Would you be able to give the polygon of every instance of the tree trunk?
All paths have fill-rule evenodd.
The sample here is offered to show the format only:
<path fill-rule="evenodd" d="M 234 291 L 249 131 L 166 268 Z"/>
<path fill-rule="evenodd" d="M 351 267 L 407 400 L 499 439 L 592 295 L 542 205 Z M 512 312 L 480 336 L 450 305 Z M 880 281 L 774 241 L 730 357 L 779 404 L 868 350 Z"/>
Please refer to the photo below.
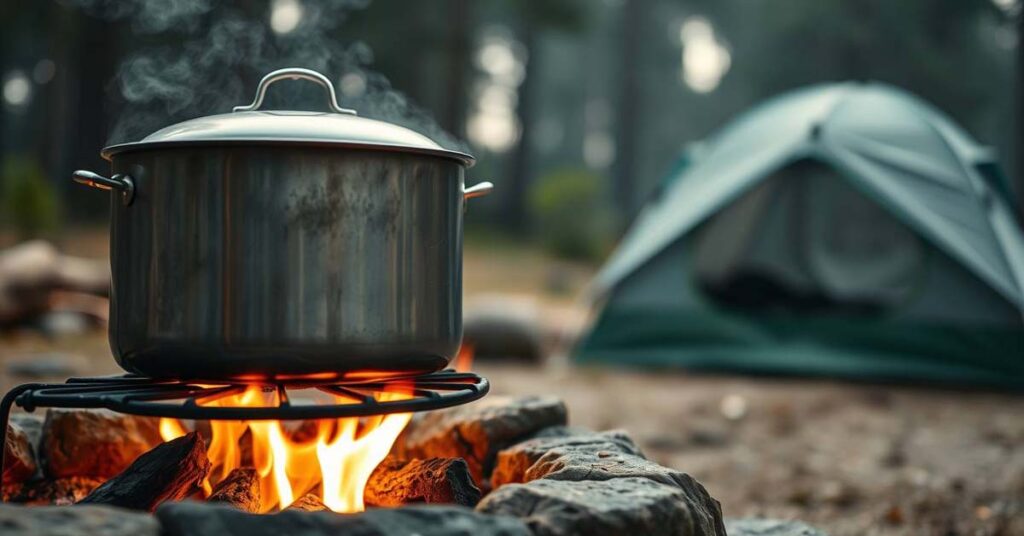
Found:
<path fill-rule="evenodd" d="M 505 189 L 504 223 L 508 229 L 517 232 L 527 231 L 527 194 L 531 180 L 531 131 L 534 115 L 533 109 L 534 94 L 538 85 L 537 76 L 540 71 L 539 67 L 540 56 L 537 46 L 536 32 L 532 24 L 526 24 L 521 35 L 524 48 L 527 54 L 523 81 L 519 89 L 516 113 L 520 128 L 520 136 L 509 161 L 510 171 Z"/>
<path fill-rule="evenodd" d="M 643 6 L 641 0 L 625 0 L 623 7 L 619 64 L 619 80 L 620 84 L 617 107 L 618 115 L 616 129 L 618 133 L 617 140 L 616 160 L 613 170 L 613 187 L 614 201 L 617 211 L 617 223 L 622 229 L 629 224 L 635 210 L 635 160 L 637 137 L 637 124 L 640 112 L 639 97 L 638 63 L 641 33 L 641 18 Z"/>
<path fill-rule="evenodd" d="M 454 136 L 460 139 L 464 137 L 465 132 L 467 93 L 467 67 L 471 60 L 472 49 L 470 35 L 471 9 L 470 0 L 449 0 L 449 36 L 446 56 L 448 72 L 443 112 L 441 118 L 443 127 Z"/>

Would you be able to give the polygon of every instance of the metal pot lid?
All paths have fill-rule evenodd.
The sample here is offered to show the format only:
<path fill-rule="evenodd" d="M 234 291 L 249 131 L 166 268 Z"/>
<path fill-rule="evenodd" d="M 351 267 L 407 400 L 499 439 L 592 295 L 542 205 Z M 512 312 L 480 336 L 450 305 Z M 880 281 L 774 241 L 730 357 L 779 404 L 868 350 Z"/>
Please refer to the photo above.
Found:
<path fill-rule="evenodd" d="M 260 82 L 253 102 L 249 105 L 235 107 L 232 113 L 200 117 L 172 125 L 159 130 L 139 141 L 106 147 L 101 154 L 106 159 L 125 151 L 167 146 L 191 146 L 199 144 L 248 144 L 252 143 L 322 145 L 416 153 L 452 158 L 468 166 L 473 165 L 474 159 L 471 155 L 446 149 L 424 135 L 392 123 L 359 117 L 354 110 L 342 108 L 338 105 L 334 88 L 329 79 L 318 72 L 299 68 L 288 68 L 269 73 Z M 287 79 L 302 79 L 312 81 L 324 87 L 328 94 L 329 112 L 260 110 L 268 87 L 275 82 Z"/>

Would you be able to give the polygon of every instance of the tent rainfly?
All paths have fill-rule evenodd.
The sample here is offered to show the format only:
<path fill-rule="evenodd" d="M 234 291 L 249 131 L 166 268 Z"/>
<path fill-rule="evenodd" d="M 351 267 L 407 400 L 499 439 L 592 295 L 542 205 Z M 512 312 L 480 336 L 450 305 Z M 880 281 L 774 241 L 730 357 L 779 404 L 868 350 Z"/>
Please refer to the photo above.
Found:
<path fill-rule="evenodd" d="M 990 150 L 976 143 L 944 114 L 902 90 L 882 84 L 849 82 L 813 86 L 783 94 L 744 114 L 687 154 L 642 212 L 592 285 L 600 311 L 574 352 L 577 362 L 605 362 L 711 370 L 988 385 L 1024 389 L 1024 240 L 1009 189 Z"/>

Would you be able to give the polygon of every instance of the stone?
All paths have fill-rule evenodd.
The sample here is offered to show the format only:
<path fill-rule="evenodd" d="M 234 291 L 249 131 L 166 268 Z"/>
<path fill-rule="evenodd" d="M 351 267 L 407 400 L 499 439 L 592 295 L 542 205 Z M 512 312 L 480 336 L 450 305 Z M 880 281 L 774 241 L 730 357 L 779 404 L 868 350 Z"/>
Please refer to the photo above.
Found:
<path fill-rule="evenodd" d="M 19 485 L 5 486 L 4 495 L 5 500 L 9 502 L 36 505 L 69 505 L 77 503 L 84 498 L 102 483 L 101 479 L 90 477 L 67 477 L 53 480 L 42 479 L 29 481 Z"/>
<path fill-rule="evenodd" d="M 6 504 L 0 504 L 0 533 L 8 536 L 160 536 L 160 528 L 156 519 L 149 515 L 106 506 L 37 506 L 31 507 Z"/>
<path fill-rule="evenodd" d="M 43 427 L 40 449 L 45 474 L 51 478 L 82 476 L 109 478 L 124 470 L 139 456 L 162 442 L 159 430 L 158 419 L 120 414 L 104 410 L 79 410 L 49 409 Z"/>
<path fill-rule="evenodd" d="M 287 510 L 271 515 L 258 515 L 245 513 L 230 507 L 188 501 L 163 505 L 155 512 L 166 536 L 275 536 L 286 534 L 293 536 L 414 536 L 532 536 L 522 521 L 510 517 L 483 515 L 465 507 L 432 505 L 420 505 L 397 508 L 378 508 L 355 514 L 339 514 L 332 512 L 308 512 L 296 510 Z"/>
<path fill-rule="evenodd" d="M 545 455 L 556 449 L 560 452 L 578 451 L 596 454 L 602 452 L 614 452 L 643 457 L 641 450 L 622 429 L 598 433 L 592 432 L 583 432 L 572 435 L 556 435 L 552 432 L 514 445 L 499 452 L 497 456 L 491 480 L 492 487 L 496 488 L 509 483 L 523 483 L 527 481 L 525 477 L 526 471 Z"/>
<path fill-rule="evenodd" d="M 827 536 L 827 534 L 802 522 L 781 520 L 750 518 L 752 519 L 732 519 L 726 520 L 725 525 L 730 536 Z"/>
<path fill-rule="evenodd" d="M 6 485 L 23 482 L 33 475 L 37 469 L 35 450 L 28 436 L 21 426 L 13 422 L 8 422 L 4 445 L 4 463 L 1 482 Z"/>
<path fill-rule="evenodd" d="M 11 359 L 8 363 L 6 368 L 9 375 L 17 378 L 38 380 L 48 378 L 73 376 L 79 373 L 82 367 L 83 360 L 81 356 L 59 353 L 42 353 L 22 356 Z"/>
<path fill-rule="evenodd" d="M 692 504 L 682 490 L 644 478 L 621 478 L 604 481 L 576 481 L 538 480 L 523 484 L 511 484 L 498 488 L 482 500 L 476 509 L 484 513 L 515 516 L 524 521 L 535 536 L 559 536 L 582 535 L 594 536 L 641 535 L 654 534 L 666 536 L 726 536 L 720 515 L 714 519 L 701 510 L 701 506 Z"/>
<path fill-rule="evenodd" d="M 509 397 L 491 396 L 474 403 L 437 411 L 420 413 L 412 420 L 396 443 L 393 452 L 399 459 L 464 458 L 475 481 L 483 485 L 491 473 L 496 455 L 500 450 L 521 441 L 550 426 L 565 425 L 567 420 L 567 411 L 563 402 L 554 396 Z"/>
<path fill-rule="evenodd" d="M 531 439 L 545 438 L 564 437 L 593 433 L 592 431 L 586 428 L 578 426 L 562 425 L 558 425 L 545 428 L 532 435 Z"/>
<path fill-rule="evenodd" d="M 110 281 L 109 265 L 106 261 L 94 260 L 63 255 L 50 243 L 42 240 L 34 240 L 21 243 L 12 247 L 0 250 L 0 325 L 33 319 L 55 307 L 54 290 L 61 290 L 105 296 L 109 295 Z"/>
<path fill-rule="evenodd" d="M 519 306 L 514 301 L 502 300 L 489 306 L 469 305 L 464 312 L 463 330 L 464 343 L 473 348 L 475 358 L 485 360 L 496 359 L 522 361 L 534 363 L 540 361 L 543 356 L 543 336 L 539 320 L 540 316 L 538 309 L 533 305 Z"/>
<path fill-rule="evenodd" d="M 634 455 L 610 451 L 592 451 L 554 448 L 544 455 L 524 473 L 524 480 L 528 482 L 540 479 L 576 482 L 585 481 L 601 481 L 625 478 L 643 478 L 679 489 L 686 498 L 687 503 L 694 515 L 703 519 L 710 523 L 722 524 L 721 506 L 706 490 L 703 486 L 689 475 Z"/>
<path fill-rule="evenodd" d="M 75 310 L 55 310 L 42 313 L 36 321 L 39 330 L 48 337 L 59 338 L 78 336 L 86 333 L 95 326 L 94 320 L 85 313 Z M 28 370 L 29 374 L 37 374 L 37 378 L 66 376 L 75 375 L 74 369 L 66 369 L 62 367 L 47 367 L 34 371 Z M 69 371 L 67 373 L 55 372 L 61 369 Z"/>
<path fill-rule="evenodd" d="M 481 491 L 475 485 L 465 461 L 460 458 L 433 458 L 425 460 L 402 460 L 389 456 L 371 474 L 364 490 L 364 500 L 368 506 L 399 506 L 412 503 L 443 504 L 455 504 L 472 507 L 478 503 L 481 497 Z"/>

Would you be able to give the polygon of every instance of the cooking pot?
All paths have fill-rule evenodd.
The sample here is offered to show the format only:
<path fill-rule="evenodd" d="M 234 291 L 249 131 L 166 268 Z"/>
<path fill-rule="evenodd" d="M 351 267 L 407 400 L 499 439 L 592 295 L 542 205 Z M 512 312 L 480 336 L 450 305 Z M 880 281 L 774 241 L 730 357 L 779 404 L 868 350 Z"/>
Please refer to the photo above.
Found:
<path fill-rule="evenodd" d="M 472 156 L 443 148 L 425 136 L 390 123 L 362 118 L 338 105 L 331 81 L 315 71 L 293 68 L 270 72 L 259 84 L 254 101 L 229 113 L 193 119 L 164 128 L 139 141 L 106 147 L 100 154 L 112 164 L 111 176 L 76 170 L 74 181 L 112 192 L 110 241 L 112 277 L 109 334 L 111 348 L 120 366 L 131 373 L 167 378 L 257 381 L 305 378 L 330 380 L 355 371 L 418 373 L 440 370 L 453 358 L 461 343 L 462 226 L 465 200 L 490 192 L 490 182 L 464 188 L 464 171 L 474 163 Z M 329 112 L 260 110 L 268 86 L 283 79 L 303 79 L 322 85 L 328 95 Z"/>

